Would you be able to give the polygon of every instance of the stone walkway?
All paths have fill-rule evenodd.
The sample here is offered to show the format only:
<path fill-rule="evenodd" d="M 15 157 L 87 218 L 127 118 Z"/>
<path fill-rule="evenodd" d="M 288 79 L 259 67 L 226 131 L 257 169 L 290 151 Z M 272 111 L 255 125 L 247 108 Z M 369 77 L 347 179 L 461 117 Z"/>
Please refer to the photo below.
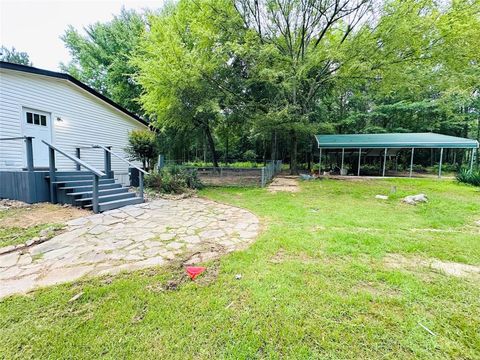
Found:
<path fill-rule="evenodd" d="M 181 200 L 155 200 L 151 202 L 127 207 L 69 221 L 67 231 L 44 243 L 30 247 L 22 252 L 15 252 L 0 256 L 0 298 L 17 293 L 25 293 L 36 288 L 72 281 L 84 276 L 98 276 L 165 264 L 170 261 L 179 260 L 192 264 L 208 260 L 229 252 L 247 247 L 256 237 L 259 229 L 259 222 L 255 215 L 245 210 L 198 198 L 190 198 Z"/>

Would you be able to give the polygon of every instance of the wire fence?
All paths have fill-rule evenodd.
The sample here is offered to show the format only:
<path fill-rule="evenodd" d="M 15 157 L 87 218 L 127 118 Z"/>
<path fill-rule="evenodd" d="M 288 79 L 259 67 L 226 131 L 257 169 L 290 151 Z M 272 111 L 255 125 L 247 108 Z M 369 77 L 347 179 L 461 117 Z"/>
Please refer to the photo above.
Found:
<path fill-rule="evenodd" d="M 199 178 L 205 185 L 222 186 L 258 186 L 265 187 L 277 173 L 281 171 L 282 163 L 279 159 L 276 161 L 268 161 L 266 165 L 261 167 L 246 168 L 222 166 L 218 167 L 204 166 L 184 166 L 184 168 L 189 169 L 196 170 Z"/>

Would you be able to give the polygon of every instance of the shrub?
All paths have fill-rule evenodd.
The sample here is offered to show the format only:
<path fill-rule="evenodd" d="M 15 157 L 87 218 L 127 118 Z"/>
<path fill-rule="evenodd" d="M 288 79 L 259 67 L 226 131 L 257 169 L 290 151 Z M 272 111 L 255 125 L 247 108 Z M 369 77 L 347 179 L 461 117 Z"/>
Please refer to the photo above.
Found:
<path fill-rule="evenodd" d="M 128 139 L 129 143 L 125 150 L 130 157 L 131 160 L 141 161 L 144 169 L 153 167 L 152 164 L 158 156 L 159 151 L 156 134 L 148 130 L 134 130 L 129 133 Z"/>
<path fill-rule="evenodd" d="M 467 169 L 462 169 L 456 174 L 456 178 L 459 182 L 473 185 L 474 186 L 480 186 L 480 170 L 473 170 L 471 171 Z"/>
<path fill-rule="evenodd" d="M 203 187 L 203 185 L 198 177 L 197 171 L 194 169 L 187 169 L 177 166 L 164 167 L 160 172 L 148 174 L 145 178 L 145 186 L 163 193 L 181 193 L 189 189 L 198 189 Z"/>
<path fill-rule="evenodd" d="M 248 162 L 255 162 L 256 158 L 257 158 L 257 154 L 252 150 L 247 150 L 243 155 L 244 160 Z"/>

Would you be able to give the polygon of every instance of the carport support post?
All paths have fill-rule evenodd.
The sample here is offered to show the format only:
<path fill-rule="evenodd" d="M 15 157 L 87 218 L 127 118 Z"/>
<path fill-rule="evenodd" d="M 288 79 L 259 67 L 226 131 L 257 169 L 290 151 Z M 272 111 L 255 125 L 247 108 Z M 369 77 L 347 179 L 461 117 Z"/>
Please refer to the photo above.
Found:
<path fill-rule="evenodd" d="M 469 171 L 472 172 L 473 170 L 474 158 L 474 154 L 475 150 L 473 147 L 471 151 L 470 166 Z"/>
<path fill-rule="evenodd" d="M 385 149 L 384 156 L 383 167 L 383 171 L 382 176 L 385 177 L 386 167 L 387 150 L 387 149 L 386 147 Z"/>
<path fill-rule="evenodd" d="M 410 172 L 409 177 L 412 177 L 413 165 L 414 149 L 415 148 L 412 148 L 411 155 L 410 168 Z"/>
<path fill-rule="evenodd" d="M 440 153 L 439 167 L 438 178 L 441 178 L 442 173 L 442 169 L 443 155 L 443 150 L 445 149 L 441 148 Z"/>
<path fill-rule="evenodd" d="M 358 164 L 358 169 L 357 176 L 360 176 L 360 172 L 361 160 L 361 156 L 362 150 L 363 149 L 359 148 Z"/>
<path fill-rule="evenodd" d="M 319 173 L 318 171 L 319 176 L 321 175 L 321 171 L 322 157 L 322 148 L 319 148 Z"/>
<path fill-rule="evenodd" d="M 344 163 L 344 154 L 345 150 L 346 149 L 342 148 L 342 153 L 341 164 L 341 168 L 340 175 L 343 175 Z"/>

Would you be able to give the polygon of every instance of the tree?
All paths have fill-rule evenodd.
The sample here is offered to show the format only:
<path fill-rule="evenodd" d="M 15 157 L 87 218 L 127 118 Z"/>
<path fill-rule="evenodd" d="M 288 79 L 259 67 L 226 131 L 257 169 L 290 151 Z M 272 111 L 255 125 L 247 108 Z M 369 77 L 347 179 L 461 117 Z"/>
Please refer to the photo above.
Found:
<path fill-rule="evenodd" d="M 129 134 L 129 139 L 128 137 L 129 144 L 125 150 L 130 157 L 131 160 L 141 161 L 144 169 L 150 169 L 153 167 L 152 162 L 154 162 L 158 156 L 159 152 L 158 144 L 156 134 L 148 130 L 132 130 Z"/>
<path fill-rule="evenodd" d="M 32 66 L 32 62 L 30 61 L 29 56 L 26 52 L 19 52 L 13 47 L 10 49 L 4 46 L 1 46 L 0 51 L 0 61 L 8 62 L 22 65 L 31 66 Z"/>
<path fill-rule="evenodd" d="M 154 119 L 154 124 L 160 129 L 171 127 L 183 132 L 201 129 L 204 134 L 212 155 L 214 166 L 218 168 L 218 157 L 215 144 L 214 131 L 219 122 L 231 113 L 231 99 L 238 96 L 234 90 L 240 77 L 241 68 L 232 57 L 238 36 L 237 30 L 242 29 L 240 17 L 236 16 L 231 5 L 227 0 L 210 0 L 199 3 L 189 0 L 184 0 L 175 5 L 166 7 L 161 15 L 149 17 L 150 31 L 142 42 L 136 55 L 132 62 L 140 71 L 136 79 L 144 89 L 140 98 L 143 108 Z"/>
<path fill-rule="evenodd" d="M 144 16 L 132 10 L 122 9 L 120 14 L 114 17 L 112 21 L 105 23 L 96 23 L 85 28 L 87 35 L 83 35 L 71 26 L 66 30 L 62 38 L 73 59 L 69 64 L 61 64 L 62 69 L 134 113 L 140 115 L 144 114 L 137 100 L 141 91 L 140 87 L 134 80 L 134 75 L 137 70 L 129 61 L 131 55 L 138 44 L 141 36 L 146 26 L 146 22 Z"/>
<path fill-rule="evenodd" d="M 297 173 L 297 149 L 299 133 L 311 130 L 310 117 L 313 113 L 320 92 L 332 80 L 346 60 L 343 56 L 342 47 L 348 38 L 355 35 L 354 29 L 363 21 L 370 10 L 371 0 L 332 0 L 310 1 L 276 0 L 236 0 L 235 6 L 246 27 L 254 36 L 250 37 L 247 50 L 252 61 L 251 78 L 256 80 L 255 86 L 262 89 L 252 93 L 256 103 L 261 105 L 263 126 L 283 129 L 289 132 L 291 145 L 290 155 L 291 161 L 291 173 Z"/>

